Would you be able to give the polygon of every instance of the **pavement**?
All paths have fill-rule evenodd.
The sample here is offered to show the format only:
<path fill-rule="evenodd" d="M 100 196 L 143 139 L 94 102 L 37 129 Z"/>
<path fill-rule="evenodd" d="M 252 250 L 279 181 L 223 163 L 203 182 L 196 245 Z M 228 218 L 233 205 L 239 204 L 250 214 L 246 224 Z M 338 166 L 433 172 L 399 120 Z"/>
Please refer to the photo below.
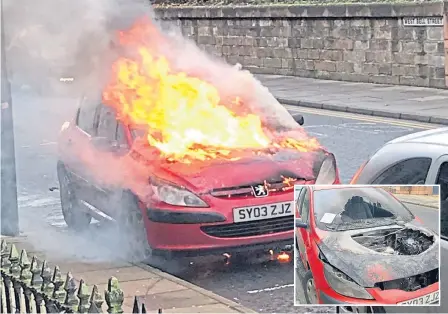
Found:
<path fill-rule="evenodd" d="M 58 191 L 50 192 L 49 188 L 57 186 L 56 170 L 57 148 L 55 144 L 58 132 L 63 122 L 73 117 L 78 100 L 65 97 L 38 97 L 30 93 L 17 90 L 13 92 L 18 185 L 21 225 L 24 234 L 33 234 L 32 245 L 38 250 L 48 252 L 57 258 L 70 259 L 76 258 L 81 263 L 102 263 L 117 259 L 126 260 L 125 256 L 115 251 L 112 255 L 109 248 L 115 244 L 108 238 L 101 237 L 93 225 L 90 233 L 81 238 L 69 233 L 63 220 L 59 203 Z M 400 136 L 437 127 L 441 125 L 399 119 L 378 117 L 338 111 L 298 106 L 292 98 L 290 102 L 296 104 L 286 106 L 289 111 L 303 114 L 305 118 L 305 128 L 309 134 L 315 137 L 336 156 L 342 182 L 347 184 L 360 165 L 380 147 L 388 141 Z M 293 308 L 294 295 L 293 290 L 294 266 L 289 264 L 234 265 L 230 267 L 218 267 L 204 271 L 199 271 L 185 279 L 193 284 L 260 313 L 283 313 L 324 312 L 328 310 L 311 307 Z M 306 79 L 302 85 L 294 83 L 302 79 L 294 78 L 292 84 L 289 77 L 281 77 L 274 80 L 269 76 L 264 76 L 265 83 L 277 97 L 286 97 L 286 91 L 310 102 L 319 91 L 325 90 L 329 103 L 333 99 L 341 99 L 341 93 L 348 95 L 359 95 L 370 89 L 379 88 L 376 97 L 384 97 L 393 93 L 385 91 L 380 92 L 384 86 L 377 85 L 372 87 L 350 83 L 326 81 L 322 82 Z M 430 96 L 418 87 L 414 94 Z M 405 98 L 412 92 L 402 92 L 397 93 Z M 344 96 L 346 105 L 353 101 Z M 433 95 L 441 90 L 431 90 Z M 37 123 L 40 127 L 31 127 Z"/>
<path fill-rule="evenodd" d="M 61 255 L 37 249 L 30 236 L 2 237 L 9 244 L 15 244 L 19 251 L 25 249 L 29 257 L 35 256 L 42 260 L 47 260 L 51 268 L 58 265 L 63 274 L 70 272 L 78 282 L 81 278 L 89 286 L 97 285 L 100 292 L 106 291 L 108 279 L 112 276 L 117 278 L 124 295 L 123 309 L 125 313 L 131 313 L 135 296 L 146 305 L 146 311 L 156 312 L 160 309 L 165 313 L 257 313 L 245 307 L 176 277 L 144 264 L 137 264 L 117 259 L 102 262 L 96 261 L 87 262 L 74 256 L 67 256 L 61 259 Z M 59 234 L 58 237 L 64 237 L 64 234 Z M 106 309 L 105 303 L 102 309 Z"/>
<path fill-rule="evenodd" d="M 268 87 L 274 95 L 281 103 L 306 107 L 325 109 L 383 117 L 448 125 L 448 89 L 441 89 L 417 87 L 365 83 L 347 82 L 287 76 L 269 75 L 256 75 L 264 85 Z"/>
<path fill-rule="evenodd" d="M 432 208 L 438 210 L 440 209 L 440 199 L 439 195 L 415 195 L 399 194 L 395 194 L 396 197 L 402 202 L 406 204 L 410 204 L 424 206 L 430 208 Z"/>

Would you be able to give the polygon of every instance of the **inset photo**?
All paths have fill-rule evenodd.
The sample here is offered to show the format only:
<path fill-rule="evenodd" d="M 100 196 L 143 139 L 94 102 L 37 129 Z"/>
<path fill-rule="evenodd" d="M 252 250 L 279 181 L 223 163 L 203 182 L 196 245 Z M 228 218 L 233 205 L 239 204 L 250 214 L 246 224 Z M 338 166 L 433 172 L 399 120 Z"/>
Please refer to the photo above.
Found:
<path fill-rule="evenodd" d="M 294 190 L 295 210 L 295 271 L 294 286 L 295 306 L 306 305 L 337 305 L 340 313 L 386 313 L 386 307 L 395 306 L 440 306 L 440 296 L 439 276 L 440 262 L 440 203 L 439 186 L 406 185 L 402 186 L 368 185 L 296 185 Z"/>

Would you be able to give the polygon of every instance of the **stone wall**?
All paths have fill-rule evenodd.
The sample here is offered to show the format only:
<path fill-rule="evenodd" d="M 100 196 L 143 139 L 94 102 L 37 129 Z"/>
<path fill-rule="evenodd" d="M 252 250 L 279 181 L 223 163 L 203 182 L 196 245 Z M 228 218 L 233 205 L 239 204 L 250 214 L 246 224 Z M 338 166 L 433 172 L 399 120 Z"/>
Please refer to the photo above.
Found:
<path fill-rule="evenodd" d="M 156 10 L 162 20 L 174 20 L 182 29 L 184 34 L 192 38 L 204 49 L 218 56 L 222 56 L 230 63 L 238 63 L 255 73 L 290 75 L 323 79 L 394 84 L 444 88 L 447 87 L 445 63 L 446 46 L 443 26 L 405 26 L 402 18 L 411 17 L 435 18 L 440 21 L 444 13 L 444 2 L 412 4 L 356 4 L 348 5 L 241 7 L 237 8 L 225 7 L 204 7 L 160 8 Z"/>
<path fill-rule="evenodd" d="M 433 195 L 434 191 L 432 186 L 384 186 L 383 188 L 395 194 L 399 194 L 418 195 Z"/>
<path fill-rule="evenodd" d="M 447 87 L 448 85 L 448 2 L 445 2 L 444 11 L 444 36 L 445 56 L 445 81 Z"/>

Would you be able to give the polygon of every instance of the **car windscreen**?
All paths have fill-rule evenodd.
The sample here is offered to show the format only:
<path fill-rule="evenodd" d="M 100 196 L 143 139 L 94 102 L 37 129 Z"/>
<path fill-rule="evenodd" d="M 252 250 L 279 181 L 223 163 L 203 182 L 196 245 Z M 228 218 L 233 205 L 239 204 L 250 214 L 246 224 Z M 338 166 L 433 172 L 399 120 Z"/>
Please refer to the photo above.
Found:
<path fill-rule="evenodd" d="M 399 201 L 388 192 L 381 188 L 375 187 L 366 187 L 352 188 L 341 189 L 326 189 L 314 191 L 314 217 L 317 227 L 322 230 L 341 231 L 358 229 L 395 224 L 401 224 L 406 223 L 414 219 L 413 214 Z"/>

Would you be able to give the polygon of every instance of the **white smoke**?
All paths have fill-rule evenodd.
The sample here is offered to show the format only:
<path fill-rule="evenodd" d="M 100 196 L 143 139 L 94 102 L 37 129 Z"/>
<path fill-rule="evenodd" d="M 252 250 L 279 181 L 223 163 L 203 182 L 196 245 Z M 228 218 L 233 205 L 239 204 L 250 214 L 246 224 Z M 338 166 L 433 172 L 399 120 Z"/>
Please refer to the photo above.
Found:
<path fill-rule="evenodd" d="M 4 10 L 6 41 L 5 45 L 9 73 L 13 84 L 13 95 L 16 105 L 20 99 L 25 106 L 16 108 L 17 119 L 16 128 L 22 141 L 29 141 L 37 145 L 44 139 L 49 142 L 55 141 L 60 127 L 64 121 L 72 120 L 79 99 L 87 95 L 97 98 L 109 78 L 112 64 L 117 57 L 117 50 L 113 49 L 113 44 L 116 40 L 117 31 L 129 28 L 139 17 L 146 16 L 154 20 L 154 15 L 148 0 L 4 0 Z M 293 129 L 297 125 L 287 112 L 263 86 L 249 73 L 212 56 L 206 54 L 191 41 L 181 36 L 179 30 L 174 26 L 164 35 L 170 39 L 166 45 L 149 37 L 148 42 L 154 42 L 159 45 L 158 50 L 166 55 L 174 69 L 192 74 L 210 82 L 217 87 L 223 98 L 238 95 L 246 105 L 261 113 L 274 124 Z M 34 223 L 35 219 L 40 219 L 39 214 L 21 211 L 23 221 L 29 222 L 24 228 L 34 228 L 32 233 L 35 244 L 41 247 L 52 248 L 61 254 L 66 247 L 66 253 L 74 254 L 71 240 L 64 241 L 67 237 L 59 237 L 42 232 L 43 224 Z M 55 178 L 57 153 L 47 157 L 45 164 L 35 160 L 33 167 Z M 118 169 L 97 158 L 98 164 L 91 168 L 114 177 L 123 178 L 124 169 Z M 55 162 L 48 168 L 48 157 Z M 91 247 L 90 253 L 94 255 L 98 252 Z M 25 88 L 32 91 L 25 95 Z M 21 139 L 16 141 L 20 147 Z M 110 175 L 114 170 L 118 174 Z"/>

